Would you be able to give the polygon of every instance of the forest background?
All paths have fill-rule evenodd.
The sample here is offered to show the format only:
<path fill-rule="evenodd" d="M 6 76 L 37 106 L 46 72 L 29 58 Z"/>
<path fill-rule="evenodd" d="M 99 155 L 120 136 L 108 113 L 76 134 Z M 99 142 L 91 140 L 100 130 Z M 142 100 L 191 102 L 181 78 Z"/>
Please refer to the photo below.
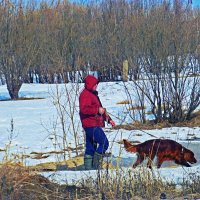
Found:
<path fill-rule="evenodd" d="M 162 0 L 147 0 L 143 1 L 133 0 L 85 1 L 85 4 L 72 3 L 66 0 L 62 1 L 43 1 L 38 3 L 34 1 L 18 1 L 14 3 L 7 0 L 0 3 L 0 75 L 1 83 L 6 85 L 11 99 L 19 99 L 19 91 L 23 83 L 65 83 L 78 81 L 82 82 L 86 74 L 90 71 L 96 71 L 100 81 L 115 81 L 122 80 L 123 63 L 126 59 L 128 63 L 128 80 L 134 81 L 138 98 L 138 106 L 144 107 L 145 99 L 149 102 L 156 122 L 167 119 L 173 123 L 191 119 L 193 113 L 200 103 L 200 85 L 199 74 L 200 70 L 199 61 L 200 57 L 199 34 L 199 26 L 200 12 L 198 7 L 192 7 L 191 1 L 177 0 L 172 1 Z M 145 117 L 140 121 L 145 122 Z"/>

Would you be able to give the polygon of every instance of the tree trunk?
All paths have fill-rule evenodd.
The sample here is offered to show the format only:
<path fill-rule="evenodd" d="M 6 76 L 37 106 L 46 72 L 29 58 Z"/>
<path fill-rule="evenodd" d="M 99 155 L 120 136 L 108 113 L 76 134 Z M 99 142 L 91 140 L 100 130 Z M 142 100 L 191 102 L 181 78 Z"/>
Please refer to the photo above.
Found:
<path fill-rule="evenodd" d="M 12 83 L 9 83 L 7 80 L 7 88 L 10 96 L 12 100 L 17 100 L 19 97 L 19 91 L 22 85 L 22 81 L 15 81 L 13 82 L 12 80 Z"/>

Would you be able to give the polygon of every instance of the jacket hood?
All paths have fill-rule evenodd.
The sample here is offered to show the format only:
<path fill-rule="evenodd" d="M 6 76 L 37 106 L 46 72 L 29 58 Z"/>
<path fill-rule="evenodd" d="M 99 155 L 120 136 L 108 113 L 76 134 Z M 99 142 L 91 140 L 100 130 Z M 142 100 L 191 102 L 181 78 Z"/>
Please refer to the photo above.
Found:
<path fill-rule="evenodd" d="M 89 75 L 85 78 L 84 82 L 85 84 L 85 88 L 89 90 L 92 90 L 95 85 L 99 83 L 99 80 L 95 77 L 91 75 Z"/>

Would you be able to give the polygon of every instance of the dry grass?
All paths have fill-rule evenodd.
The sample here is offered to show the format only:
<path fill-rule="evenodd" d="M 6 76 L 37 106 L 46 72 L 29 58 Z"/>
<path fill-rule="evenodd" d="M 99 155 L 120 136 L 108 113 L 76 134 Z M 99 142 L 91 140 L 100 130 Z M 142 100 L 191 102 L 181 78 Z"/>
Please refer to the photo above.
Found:
<path fill-rule="evenodd" d="M 200 125 L 200 111 L 198 111 L 194 113 L 191 119 L 192 120 L 177 123 L 176 125 L 178 126 L 182 126 L 195 127 L 199 127 Z"/>
<path fill-rule="evenodd" d="M 18 97 L 20 98 L 16 99 L 16 101 L 21 100 L 36 100 L 45 99 L 41 97 Z M 11 99 L 3 99 L 1 100 L 0 101 L 14 101 Z"/>
<path fill-rule="evenodd" d="M 116 199 L 127 199 L 140 200 L 145 199 L 154 200 L 160 199 L 161 194 L 167 195 L 167 199 L 174 199 L 179 200 L 186 196 L 189 199 L 200 198 L 199 190 L 200 188 L 200 178 L 196 175 L 191 175 L 191 177 L 186 177 L 184 182 L 181 188 L 177 189 L 175 184 L 167 182 L 156 175 L 154 171 L 149 170 L 145 167 L 141 167 L 136 170 L 120 169 L 121 170 L 97 171 L 97 178 L 89 177 L 81 180 L 74 185 L 60 185 L 52 182 L 35 171 L 33 171 L 19 163 L 11 163 L 7 162 L 0 166 L 0 199 L 19 200 L 53 200 L 57 199 L 61 200 L 80 199 L 86 199 L 90 200 L 97 199 L 105 199 L 109 200 Z"/>
<path fill-rule="evenodd" d="M 120 128 L 128 130 L 132 130 L 137 129 L 135 130 L 141 129 L 145 130 L 160 129 L 170 127 L 176 126 L 181 127 L 199 127 L 200 125 L 200 111 L 196 112 L 195 112 L 191 120 L 186 121 L 177 123 L 175 124 L 170 123 L 166 120 L 159 123 L 154 123 L 154 121 L 147 121 L 144 124 L 138 121 L 135 121 L 131 124 L 118 125 L 114 128 L 116 129 L 118 129 Z"/>
<path fill-rule="evenodd" d="M 166 195 L 167 199 L 183 199 L 183 197 L 195 196 L 199 198 L 200 196 L 196 189 L 196 193 L 191 189 L 189 185 L 184 185 L 184 189 L 177 189 L 175 183 L 170 183 L 160 178 L 159 175 L 157 176 L 155 172 L 147 169 L 147 168 L 142 167 L 136 170 L 124 170 L 106 171 L 98 173 L 97 181 L 92 180 L 83 182 L 87 183 L 88 187 L 92 187 L 97 195 L 98 198 L 94 199 L 130 199 L 137 200 L 135 199 L 142 200 L 144 199 L 149 200 L 159 200 L 161 195 Z M 197 185 L 200 185 L 198 181 Z"/>
<path fill-rule="evenodd" d="M 130 104 L 130 101 L 129 100 L 126 100 L 122 101 L 116 103 L 118 104 Z"/>
<path fill-rule="evenodd" d="M 79 157 L 74 157 L 68 160 L 60 162 L 49 162 L 38 164 L 34 166 L 32 166 L 28 167 L 32 170 L 41 171 L 56 171 L 58 168 L 63 170 L 67 170 L 75 168 L 79 168 L 78 167 L 83 165 L 84 160 L 83 156 L 77 156 Z"/>
<path fill-rule="evenodd" d="M 74 157 L 64 161 L 60 162 L 49 162 L 38 164 L 33 166 L 29 166 L 29 169 L 33 171 L 48 171 L 65 170 L 83 170 L 84 168 L 84 156 L 77 156 L 79 157 Z M 111 163 L 108 163 L 104 162 L 103 167 L 105 169 L 114 169 L 114 168 Z"/>
<path fill-rule="evenodd" d="M 133 106 L 127 109 L 130 110 L 143 110 L 147 108 L 144 106 Z"/>
<path fill-rule="evenodd" d="M 6 163 L 1 166 L 0 175 L 1 186 L 0 193 L 0 199 L 29 199 L 27 198 L 33 199 L 39 197 L 38 199 L 41 197 L 45 197 L 48 193 L 48 187 L 46 187 L 46 185 L 50 185 L 50 181 L 47 179 L 30 171 L 26 168 L 19 164 L 8 163 L 10 162 Z M 32 197 L 35 196 L 34 198 Z"/>
<path fill-rule="evenodd" d="M 73 185 L 61 185 L 54 183 L 50 181 L 46 178 L 36 172 L 34 172 L 28 168 L 23 166 L 20 164 L 7 162 L 0 166 L 0 199 L 3 200 L 53 200 L 57 199 L 61 200 L 76 199 L 76 196 L 82 197 L 84 198 L 88 196 L 89 189 L 85 187 L 83 188 Z"/>
<path fill-rule="evenodd" d="M 136 130 L 134 129 L 139 130 L 137 129 L 141 130 L 139 129 L 143 130 L 141 129 L 145 130 L 158 129 L 166 128 L 167 127 L 171 127 L 175 125 L 173 123 L 173 125 L 169 123 L 166 121 L 161 123 L 157 123 L 157 124 L 152 121 L 146 121 L 146 123 L 144 123 L 144 124 L 138 121 L 135 121 L 131 124 L 118 125 L 114 128 L 116 129 L 120 129 L 118 128 L 129 130 Z"/>

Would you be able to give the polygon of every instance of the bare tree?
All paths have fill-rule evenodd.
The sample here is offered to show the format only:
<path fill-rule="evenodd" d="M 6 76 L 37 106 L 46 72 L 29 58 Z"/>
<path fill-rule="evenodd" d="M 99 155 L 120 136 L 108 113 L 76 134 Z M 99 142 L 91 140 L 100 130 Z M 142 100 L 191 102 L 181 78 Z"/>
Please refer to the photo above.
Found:
<path fill-rule="evenodd" d="M 142 49 L 137 51 L 142 53 L 139 59 L 139 64 L 143 72 L 140 76 L 140 80 L 135 81 L 135 86 L 142 92 L 141 94 L 145 95 L 146 101 L 149 102 L 150 106 L 156 122 L 157 122 L 167 119 L 173 123 L 190 119 L 193 112 L 199 105 L 200 103 L 199 95 L 200 81 L 198 76 L 191 77 L 189 73 L 195 65 L 199 65 L 198 60 L 193 57 L 195 50 L 198 44 L 196 36 L 194 34 L 196 17 L 180 3 L 171 10 L 164 4 L 155 8 L 152 8 L 148 14 L 144 24 L 140 24 L 143 30 L 143 37 L 138 40 L 141 45 Z"/>
<path fill-rule="evenodd" d="M 1 39 L 0 46 L 0 55 L 1 53 L 0 62 L 0 67 L 3 74 L 4 74 L 7 86 L 11 99 L 18 99 L 18 94 L 22 84 L 23 84 L 24 78 L 31 63 L 32 59 L 35 54 L 35 46 L 33 42 L 33 36 L 31 32 L 31 22 L 24 12 L 23 8 L 20 6 L 16 7 L 12 4 L 6 3 L 0 7 L 1 10 L 0 15 L 0 35 Z"/>

